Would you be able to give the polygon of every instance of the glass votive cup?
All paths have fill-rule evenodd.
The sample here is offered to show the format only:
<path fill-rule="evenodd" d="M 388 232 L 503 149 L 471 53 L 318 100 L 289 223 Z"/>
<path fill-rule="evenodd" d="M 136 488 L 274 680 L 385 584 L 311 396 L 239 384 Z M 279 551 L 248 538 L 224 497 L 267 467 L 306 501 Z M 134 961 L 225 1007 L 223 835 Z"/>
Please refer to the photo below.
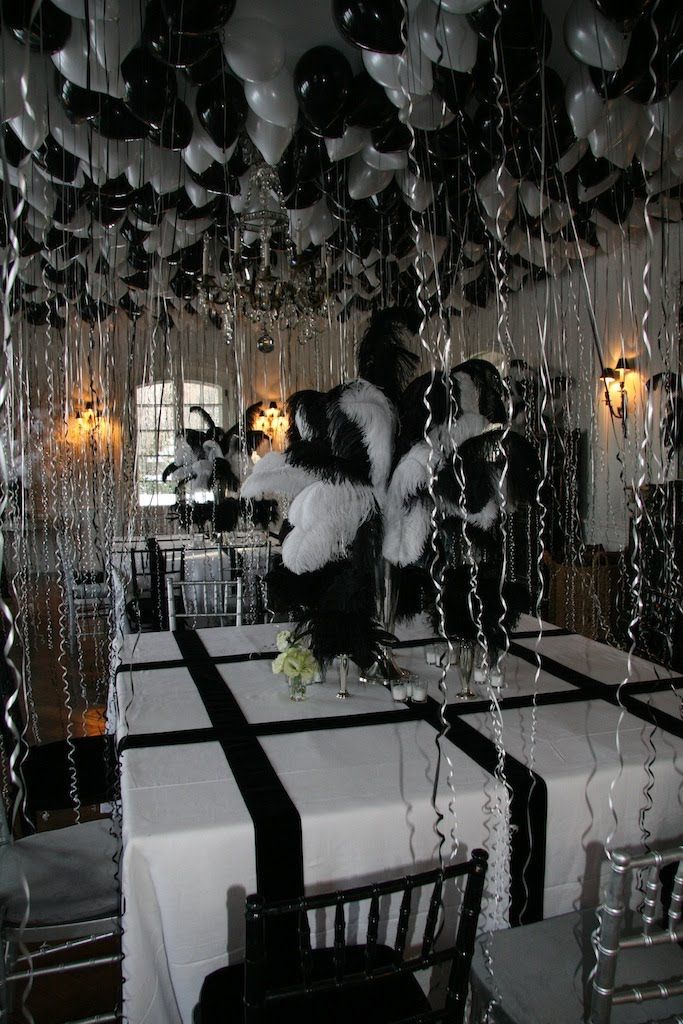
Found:
<path fill-rule="evenodd" d="M 413 676 L 411 682 L 411 692 L 410 696 L 412 701 L 421 703 L 427 701 L 427 682 L 417 676 Z"/>
<path fill-rule="evenodd" d="M 404 678 L 391 682 L 391 689 L 392 699 L 395 701 L 406 701 L 408 694 L 407 692 L 408 686 L 407 682 Z"/>

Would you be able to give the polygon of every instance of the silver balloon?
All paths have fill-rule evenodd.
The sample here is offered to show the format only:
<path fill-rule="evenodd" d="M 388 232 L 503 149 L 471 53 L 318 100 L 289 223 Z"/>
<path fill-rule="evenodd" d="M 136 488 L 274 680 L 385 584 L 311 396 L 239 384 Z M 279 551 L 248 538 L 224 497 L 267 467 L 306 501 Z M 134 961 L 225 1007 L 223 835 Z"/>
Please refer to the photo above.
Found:
<path fill-rule="evenodd" d="M 609 71 L 615 71 L 621 68 L 626 60 L 631 34 L 623 32 L 596 9 L 590 0 L 574 0 L 566 14 L 564 24 L 564 38 L 568 49 L 580 62 Z"/>
<path fill-rule="evenodd" d="M 362 50 L 363 63 L 370 77 L 383 86 L 390 89 L 400 89 L 399 70 L 403 58 L 398 55 L 388 54 L 367 50 Z"/>
<path fill-rule="evenodd" d="M 371 144 L 364 147 L 361 154 L 364 161 L 371 167 L 381 171 L 388 170 L 397 170 L 407 167 L 408 161 L 408 153 L 404 150 L 389 152 L 380 152 Z"/>
<path fill-rule="evenodd" d="M 355 126 L 348 126 L 341 138 L 326 138 L 325 143 L 329 159 L 335 161 L 340 160 L 352 155 L 362 150 L 364 146 L 370 144 L 371 138 L 369 130 Z"/>

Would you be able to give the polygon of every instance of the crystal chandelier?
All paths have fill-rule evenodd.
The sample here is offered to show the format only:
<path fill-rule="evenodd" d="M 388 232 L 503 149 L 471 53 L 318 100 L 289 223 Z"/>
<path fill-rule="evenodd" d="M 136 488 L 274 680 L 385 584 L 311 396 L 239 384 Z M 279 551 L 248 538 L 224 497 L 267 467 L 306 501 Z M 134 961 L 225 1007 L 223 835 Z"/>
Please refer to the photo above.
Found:
<path fill-rule="evenodd" d="M 328 295 L 325 265 L 321 262 L 298 265 L 289 233 L 289 222 L 276 171 L 260 160 L 251 165 L 243 204 L 239 205 L 232 249 L 223 248 L 216 240 L 205 236 L 203 270 L 201 282 L 201 304 L 205 313 L 215 325 L 221 319 L 227 336 L 231 334 L 233 321 L 238 315 L 261 327 L 257 344 L 261 352 L 271 352 L 274 347 L 272 333 L 279 329 L 298 329 L 300 342 L 305 343 L 316 336 L 318 317 L 324 314 Z M 258 255 L 253 255 L 258 241 Z"/>

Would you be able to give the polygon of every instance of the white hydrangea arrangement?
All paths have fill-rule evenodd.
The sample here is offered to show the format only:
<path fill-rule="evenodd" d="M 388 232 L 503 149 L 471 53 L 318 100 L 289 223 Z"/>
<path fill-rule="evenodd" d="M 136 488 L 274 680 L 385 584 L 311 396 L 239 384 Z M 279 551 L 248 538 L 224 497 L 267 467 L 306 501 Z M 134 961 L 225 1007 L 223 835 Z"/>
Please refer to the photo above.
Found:
<path fill-rule="evenodd" d="M 311 651 L 297 641 L 292 639 L 292 632 L 288 630 L 282 630 L 277 633 L 276 643 L 279 653 L 272 663 L 272 670 L 274 674 L 283 674 L 290 678 L 300 677 L 304 683 L 310 683 L 319 672 L 319 666 Z"/>

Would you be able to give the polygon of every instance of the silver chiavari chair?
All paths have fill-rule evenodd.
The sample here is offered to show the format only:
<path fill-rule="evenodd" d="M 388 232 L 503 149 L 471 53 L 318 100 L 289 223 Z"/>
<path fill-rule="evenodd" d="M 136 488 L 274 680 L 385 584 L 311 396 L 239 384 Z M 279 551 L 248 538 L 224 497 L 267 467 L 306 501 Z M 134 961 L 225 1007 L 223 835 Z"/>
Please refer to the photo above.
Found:
<path fill-rule="evenodd" d="M 471 1024 L 546 1024 L 563 1024 L 683 1024 L 683 857 L 683 844 L 637 856 L 626 850 L 612 851 L 604 901 L 601 907 L 558 916 L 482 937 L 473 959 L 471 978 L 472 1002 Z M 672 865 L 678 865 L 673 880 L 663 880 Z"/>
<path fill-rule="evenodd" d="M 233 625 L 238 626 L 242 624 L 242 580 L 238 576 L 231 579 L 213 580 L 180 580 L 166 579 L 166 589 L 169 630 L 175 631 L 178 627 L 179 622 L 185 622 L 189 628 L 194 628 L 218 625 L 222 626 Z"/>

